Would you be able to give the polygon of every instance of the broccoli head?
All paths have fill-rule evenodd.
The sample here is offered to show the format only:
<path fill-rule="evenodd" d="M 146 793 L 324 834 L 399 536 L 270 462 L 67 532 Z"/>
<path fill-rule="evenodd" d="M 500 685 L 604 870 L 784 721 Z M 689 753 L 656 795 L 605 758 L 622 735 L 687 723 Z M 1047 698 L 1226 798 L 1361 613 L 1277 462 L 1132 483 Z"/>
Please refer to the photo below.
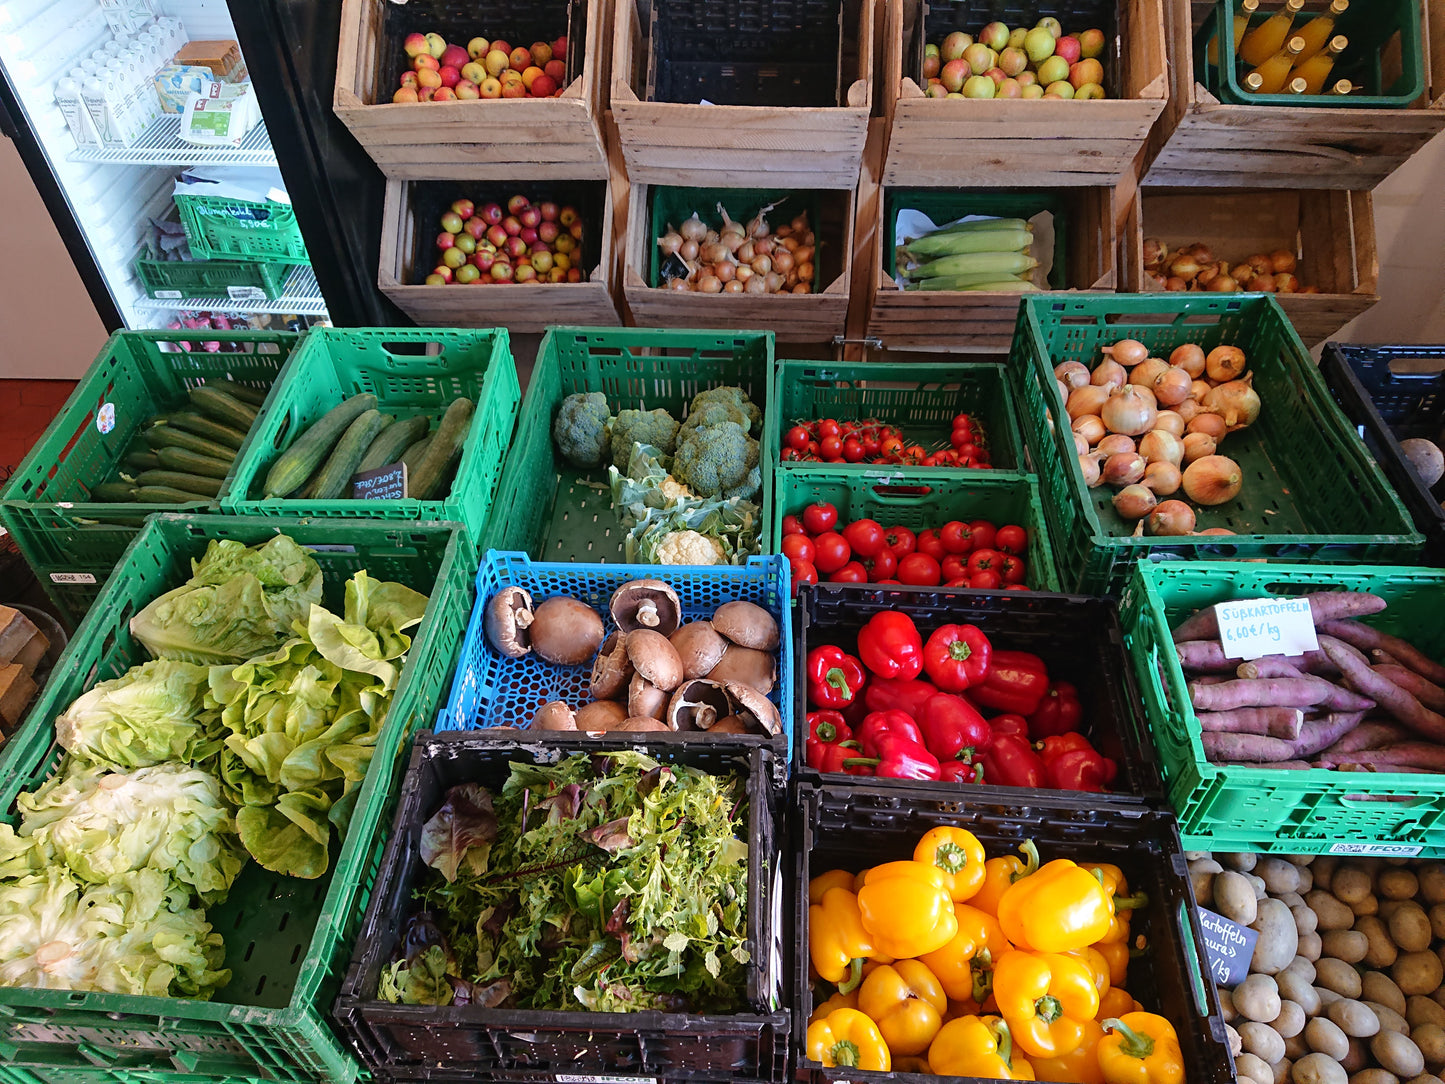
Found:
<path fill-rule="evenodd" d="M 690 405 L 687 419 L 683 426 L 684 430 L 731 421 L 736 423 L 752 434 L 761 430 L 762 412 L 738 386 L 720 386 L 700 393 L 694 397 Z"/>
<path fill-rule="evenodd" d="M 595 469 L 605 462 L 609 446 L 611 415 L 605 395 L 595 392 L 568 395 L 563 401 L 553 425 L 552 433 L 559 452 L 570 464 L 582 469 Z"/>
<path fill-rule="evenodd" d="M 700 497 L 712 497 L 754 499 L 761 487 L 758 442 L 750 437 L 745 426 L 733 420 L 711 425 L 701 425 L 682 433 L 672 465 L 672 474 Z"/>
<path fill-rule="evenodd" d="M 671 455 L 676 447 L 679 423 L 665 410 L 644 411 L 626 409 L 619 411 L 613 422 L 611 433 L 611 449 L 613 461 L 619 470 L 626 471 L 633 443 L 653 446 L 664 455 Z"/>

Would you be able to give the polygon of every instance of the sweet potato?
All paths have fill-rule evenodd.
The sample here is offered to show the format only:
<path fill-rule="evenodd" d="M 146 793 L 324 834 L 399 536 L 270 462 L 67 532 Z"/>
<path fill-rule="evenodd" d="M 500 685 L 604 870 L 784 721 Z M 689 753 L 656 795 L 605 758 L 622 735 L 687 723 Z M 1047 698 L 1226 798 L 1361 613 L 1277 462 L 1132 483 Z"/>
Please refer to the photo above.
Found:
<path fill-rule="evenodd" d="M 1305 712 L 1297 708 L 1283 707 L 1266 707 L 1262 708 L 1243 708 L 1222 712 L 1198 712 L 1197 716 L 1202 730 L 1206 732 L 1223 732 L 1260 735 L 1291 741 L 1299 738 Z"/>
<path fill-rule="evenodd" d="M 1278 678 L 1242 679 L 1215 684 L 1191 682 L 1189 690 L 1192 704 L 1197 711 L 1226 711 L 1240 708 L 1273 706 L 1307 708 L 1339 700 L 1335 693 L 1336 687 L 1321 679 L 1310 678 Z M 1344 710 L 1357 710 L 1359 705 L 1354 705 Z"/>
<path fill-rule="evenodd" d="M 1217 639 L 1186 641 L 1175 645 L 1181 668 L 1187 673 L 1222 674 L 1232 674 L 1239 664 L 1238 660 L 1225 657 L 1221 643 Z"/>
<path fill-rule="evenodd" d="M 1398 686 L 1414 695 L 1426 707 L 1438 712 L 1445 712 L 1445 689 L 1414 671 L 1401 665 L 1375 665 L 1374 670 L 1387 677 Z"/>
<path fill-rule="evenodd" d="M 1414 741 L 1402 743 L 1385 749 L 1366 750 L 1329 756 L 1322 754 L 1321 759 L 1327 767 L 1338 767 L 1345 764 L 1350 764 L 1382 771 L 1413 770 L 1432 773 L 1445 773 L 1445 747 L 1431 742 Z"/>
<path fill-rule="evenodd" d="M 1358 692 L 1375 700 L 1386 712 L 1418 733 L 1437 741 L 1445 741 L 1445 717 L 1423 706 L 1417 698 L 1368 666 L 1363 664 L 1346 650 L 1343 642 L 1329 635 L 1320 635 L 1319 640 L 1322 648 L 1337 662 L 1346 678 Z"/>
<path fill-rule="evenodd" d="M 1201 740 L 1207 758 L 1213 762 L 1254 762 L 1287 761 L 1295 759 L 1293 743 L 1270 737 L 1244 734 L 1224 733 L 1202 733 Z"/>
<path fill-rule="evenodd" d="M 1312 766 L 1309 762 L 1301 760 L 1286 760 L 1288 761 L 1268 762 L 1222 761 L 1214 762 L 1222 766 L 1226 766 L 1273 770 L 1286 770 L 1293 771 L 1310 769 Z"/>
<path fill-rule="evenodd" d="M 1395 723 L 1378 720 L 1369 720 L 1362 723 L 1348 734 L 1324 751 L 1327 754 L 1352 752 L 1366 749 L 1379 748 L 1410 739 L 1413 733 L 1407 728 Z"/>
<path fill-rule="evenodd" d="M 1253 679 L 1279 677 L 1291 678 L 1305 676 L 1299 668 L 1285 656 L 1266 656 L 1261 658 L 1241 663 L 1236 669 L 1237 676 L 1241 679 Z"/>
<path fill-rule="evenodd" d="M 1365 592 L 1317 592 L 1304 596 L 1310 605 L 1312 619 L 1317 626 L 1322 622 L 1369 615 L 1383 610 L 1386 604 L 1382 598 Z M 1201 609 L 1173 630 L 1172 636 L 1176 644 L 1188 641 L 1215 639 L 1219 636 L 1217 610 L 1212 606 Z"/>
<path fill-rule="evenodd" d="M 1362 711 L 1336 712 L 1301 723 L 1301 732 L 1292 742 L 1297 757 L 1304 758 L 1311 757 L 1334 745 L 1359 726 L 1366 713 Z"/>
<path fill-rule="evenodd" d="M 1353 621 L 1329 621 L 1328 627 L 1317 624 L 1321 631 L 1346 642 L 1362 651 L 1380 649 L 1387 652 L 1400 663 L 1436 684 L 1445 683 L 1445 667 L 1431 659 L 1407 641 L 1370 626 Z"/>

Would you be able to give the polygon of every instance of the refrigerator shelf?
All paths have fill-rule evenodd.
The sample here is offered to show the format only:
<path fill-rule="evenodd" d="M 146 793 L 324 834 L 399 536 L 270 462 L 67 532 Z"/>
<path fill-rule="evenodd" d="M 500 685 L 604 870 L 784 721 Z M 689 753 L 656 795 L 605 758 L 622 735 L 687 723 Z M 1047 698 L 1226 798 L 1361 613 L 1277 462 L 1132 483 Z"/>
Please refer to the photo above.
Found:
<path fill-rule="evenodd" d="M 232 165 L 237 166 L 275 166 L 278 162 L 263 121 L 251 130 L 239 148 L 218 148 L 197 146 L 179 139 L 181 115 L 164 115 L 146 131 L 137 145 L 127 148 L 107 148 L 84 146 L 71 151 L 67 157 L 72 162 L 158 166 Z"/>
<path fill-rule="evenodd" d="M 309 265 L 297 265 L 292 270 L 286 281 L 282 295 L 274 300 L 230 300 L 218 298 L 166 299 L 138 298 L 132 306 L 139 311 L 201 311 L 210 312 L 294 314 L 304 316 L 326 316 L 327 311 L 324 299 L 313 270 Z"/>

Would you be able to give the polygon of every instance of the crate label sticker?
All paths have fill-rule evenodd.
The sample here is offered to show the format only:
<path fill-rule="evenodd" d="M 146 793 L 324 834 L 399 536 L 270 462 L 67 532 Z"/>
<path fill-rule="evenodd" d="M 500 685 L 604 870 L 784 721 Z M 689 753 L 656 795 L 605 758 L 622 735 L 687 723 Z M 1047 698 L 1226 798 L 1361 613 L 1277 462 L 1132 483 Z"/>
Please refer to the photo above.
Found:
<path fill-rule="evenodd" d="M 60 584 L 92 585 L 98 583 L 94 574 L 80 573 L 52 572 L 49 577 L 53 583 Z"/>
<path fill-rule="evenodd" d="M 554 1078 L 560 1084 L 657 1084 L 657 1079 L 652 1077 L 609 1076 L 587 1075 L 559 1075 Z"/>
<path fill-rule="evenodd" d="M 308 544 L 306 548 L 313 551 L 320 552 L 354 554 L 356 550 L 355 546 L 340 544 Z"/>
<path fill-rule="evenodd" d="M 1335 843 L 1327 853 L 1335 855 L 1398 857 L 1416 857 L 1423 851 L 1423 845 L 1412 845 L 1377 843 Z"/>
<path fill-rule="evenodd" d="M 265 290 L 259 287 L 251 286 L 227 286 L 228 298 L 234 301 L 266 300 L 267 296 Z"/>
<path fill-rule="evenodd" d="M 1255 945 L 1259 935 L 1257 931 L 1234 922 L 1210 910 L 1200 907 L 1198 912 L 1211 971 L 1218 986 L 1232 988 L 1247 976 Z"/>
<path fill-rule="evenodd" d="M 101 434 L 108 434 L 114 429 L 116 422 L 116 409 L 113 402 L 106 402 L 98 409 L 96 417 L 96 427 Z"/>
<path fill-rule="evenodd" d="M 184 296 L 184 292 L 179 290 L 163 289 L 154 291 L 154 297 L 158 299 L 182 299 Z"/>
<path fill-rule="evenodd" d="M 355 474 L 351 481 L 353 499 L 405 499 L 408 495 L 408 469 L 405 463 L 399 462 Z"/>
<path fill-rule="evenodd" d="M 1302 598 L 1263 598 L 1229 601 L 1215 606 L 1224 657 L 1251 660 L 1268 655 L 1299 655 L 1319 649 L 1308 599 Z"/>

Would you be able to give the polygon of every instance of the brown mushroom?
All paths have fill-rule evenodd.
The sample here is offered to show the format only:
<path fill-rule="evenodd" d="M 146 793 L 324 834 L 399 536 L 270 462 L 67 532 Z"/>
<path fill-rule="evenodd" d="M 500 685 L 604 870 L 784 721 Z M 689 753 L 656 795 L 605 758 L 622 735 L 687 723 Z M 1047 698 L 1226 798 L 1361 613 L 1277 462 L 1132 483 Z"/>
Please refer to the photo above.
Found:
<path fill-rule="evenodd" d="M 617 588 L 610 601 L 609 610 L 618 628 L 626 633 L 643 628 L 654 630 L 665 637 L 671 635 L 680 623 L 682 610 L 678 597 L 669 585 L 659 580 L 644 579 L 630 581 Z"/>
<path fill-rule="evenodd" d="M 714 735 L 719 734 L 747 734 L 756 732 L 743 717 L 735 715 L 730 715 L 718 721 L 707 733 Z"/>
<path fill-rule="evenodd" d="M 624 695 L 635 668 L 627 655 L 625 634 L 613 631 L 603 642 L 594 661 L 590 681 L 590 695 L 597 700 L 610 700 Z"/>
<path fill-rule="evenodd" d="M 725 688 L 717 682 L 707 679 L 693 679 L 682 684 L 674 693 L 668 706 L 666 718 L 672 729 L 682 731 L 710 730 L 717 721 L 734 713 L 734 705 Z"/>
<path fill-rule="evenodd" d="M 706 676 L 722 658 L 728 647 L 728 642 L 720 636 L 708 621 L 700 620 L 687 623 L 679 628 L 668 638 L 682 659 L 684 681 Z"/>
<path fill-rule="evenodd" d="M 639 629 L 626 634 L 626 648 L 628 656 L 637 672 L 664 692 L 671 692 L 683 679 L 683 663 L 676 650 L 664 635 L 649 629 Z"/>
<path fill-rule="evenodd" d="M 777 622 L 768 611 L 752 603 L 743 601 L 734 601 L 721 605 L 714 614 L 711 623 L 718 633 L 739 646 L 765 651 L 775 651 L 779 645 L 779 631 Z"/>
<path fill-rule="evenodd" d="M 612 728 L 614 732 L 667 732 L 669 729 L 667 725 L 661 721 L 651 717 L 641 716 L 628 718 L 620 725 Z"/>
<path fill-rule="evenodd" d="M 773 689 L 778 674 L 774 656 L 771 652 L 760 651 L 731 644 L 722 658 L 708 675 L 711 679 L 722 683 L 737 682 L 750 686 L 765 696 Z"/>
<path fill-rule="evenodd" d="M 781 719 L 777 708 L 764 696 L 751 687 L 739 682 L 727 682 L 724 687 L 737 704 L 737 714 L 767 734 L 778 735 L 782 730 Z"/>
<path fill-rule="evenodd" d="M 548 731 L 573 731 L 577 729 L 573 712 L 566 703 L 559 701 L 551 701 L 541 706 L 534 715 L 528 729 Z"/>
<path fill-rule="evenodd" d="M 633 717 L 646 716 L 661 720 L 665 718 L 669 701 L 669 695 L 650 683 L 641 674 L 634 674 L 629 685 L 627 708 L 628 715 Z"/>
<path fill-rule="evenodd" d="M 484 627 L 487 640 L 496 651 L 509 658 L 519 658 L 531 652 L 528 630 L 533 621 L 532 599 L 529 593 L 520 587 L 510 586 L 502 589 L 489 601 L 485 612 Z"/>
<path fill-rule="evenodd" d="M 627 717 L 628 713 L 623 705 L 611 700 L 600 700 L 584 705 L 575 712 L 575 726 L 578 731 L 596 732 L 616 729 Z"/>
<path fill-rule="evenodd" d="M 567 596 L 557 596 L 546 600 L 535 608 L 529 630 L 532 649 L 545 661 L 560 665 L 578 666 L 586 663 L 593 657 L 603 639 L 603 625 L 601 617 L 586 604 Z"/>

